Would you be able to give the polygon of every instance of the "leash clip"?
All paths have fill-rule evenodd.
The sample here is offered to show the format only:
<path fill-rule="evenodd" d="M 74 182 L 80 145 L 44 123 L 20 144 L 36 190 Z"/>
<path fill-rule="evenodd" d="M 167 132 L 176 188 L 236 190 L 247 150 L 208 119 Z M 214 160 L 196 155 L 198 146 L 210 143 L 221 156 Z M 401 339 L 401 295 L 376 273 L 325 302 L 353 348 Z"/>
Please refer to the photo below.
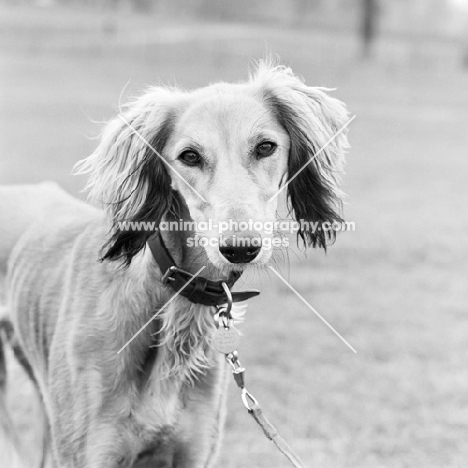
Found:
<path fill-rule="evenodd" d="M 237 386 L 241 389 L 245 388 L 245 368 L 241 364 L 239 360 L 237 351 L 233 351 L 233 352 L 226 355 L 226 359 L 232 368 L 232 373 Z"/>
<path fill-rule="evenodd" d="M 258 405 L 258 402 L 254 396 L 246 389 L 245 384 L 245 380 L 244 376 L 245 372 L 245 368 L 241 364 L 239 360 L 237 351 L 227 354 L 226 357 L 227 362 L 231 365 L 232 369 L 233 376 L 236 383 L 241 390 L 241 397 L 244 405 L 250 413 L 253 405 Z"/>

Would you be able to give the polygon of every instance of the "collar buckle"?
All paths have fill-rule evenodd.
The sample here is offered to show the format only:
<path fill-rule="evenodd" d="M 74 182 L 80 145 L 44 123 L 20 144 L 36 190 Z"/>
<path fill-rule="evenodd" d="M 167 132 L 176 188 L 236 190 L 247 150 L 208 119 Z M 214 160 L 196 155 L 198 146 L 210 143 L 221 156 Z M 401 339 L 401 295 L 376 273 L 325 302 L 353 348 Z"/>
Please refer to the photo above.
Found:
<path fill-rule="evenodd" d="M 178 271 L 179 270 L 176 266 L 173 266 L 169 267 L 162 277 L 161 280 L 163 284 L 168 284 L 171 282 L 175 281 L 175 275 Z"/>

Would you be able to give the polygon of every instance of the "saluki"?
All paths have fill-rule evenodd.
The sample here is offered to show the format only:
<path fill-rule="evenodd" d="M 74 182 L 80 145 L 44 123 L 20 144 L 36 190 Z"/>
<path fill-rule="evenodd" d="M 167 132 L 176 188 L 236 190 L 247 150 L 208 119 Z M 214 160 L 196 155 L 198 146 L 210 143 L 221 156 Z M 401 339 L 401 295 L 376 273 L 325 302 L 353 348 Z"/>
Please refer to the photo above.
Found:
<path fill-rule="evenodd" d="M 274 252 L 264 241 L 282 236 L 278 230 L 270 231 L 257 226 L 276 221 L 281 187 L 294 219 L 323 223 L 341 220 L 340 179 L 347 140 L 345 131 L 334 137 L 347 120 L 346 107 L 323 88 L 309 87 L 288 68 L 261 61 L 246 82 L 233 84 L 219 83 L 189 92 L 174 88 L 154 87 L 125 107 L 104 129 L 99 145 L 92 155 L 77 164 L 76 172 L 89 175 L 87 187 L 91 201 L 104 207 L 100 210 L 67 194 L 54 183 L 0 188 L 0 266 L 6 273 L 6 319 L 13 323 L 14 334 L 42 398 L 50 432 L 51 465 L 60 468 L 174 467 L 194 468 L 213 467 L 222 432 L 227 368 L 224 357 L 211 346 L 217 326 L 213 316 L 227 294 L 220 285 L 231 287 L 244 270 L 266 266 Z M 334 232 L 301 226 L 297 236 L 307 246 L 325 248 Z M 238 245 L 234 240 L 239 233 L 236 227 L 219 234 L 219 224 L 253 221 L 256 228 L 241 232 L 243 238 L 260 241 L 255 245 Z M 146 222 L 154 226 L 181 220 L 196 223 L 192 230 L 151 229 Z M 220 239 L 219 246 L 215 242 L 193 243 L 193 239 Z M 250 297 L 240 291 L 238 299 Z"/>

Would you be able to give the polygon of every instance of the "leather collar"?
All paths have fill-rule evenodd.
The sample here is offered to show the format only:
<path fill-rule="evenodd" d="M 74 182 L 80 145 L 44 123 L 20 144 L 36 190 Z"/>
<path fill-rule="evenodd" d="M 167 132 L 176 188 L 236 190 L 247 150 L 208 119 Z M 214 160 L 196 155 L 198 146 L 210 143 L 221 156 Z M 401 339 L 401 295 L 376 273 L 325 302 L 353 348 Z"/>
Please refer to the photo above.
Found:
<path fill-rule="evenodd" d="M 163 283 L 168 285 L 182 296 L 194 303 L 210 306 L 218 306 L 228 302 L 227 297 L 222 285 L 225 282 L 230 290 L 243 273 L 240 272 L 232 272 L 227 280 L 219 280 L 215 281 L 204 278 L 200 276 L 195 276 L 190 273 L 177 267 L 171 255 L 165 245 L 159 231 L 158 233 L 148 240 L 147 243 L 157 264 L 161 270 Z M 233 302 L 237 302 L 244 301 L 260 294 L 258 290 L 249 290 L 238 292 L 232 292 L 232 298 Z"/>

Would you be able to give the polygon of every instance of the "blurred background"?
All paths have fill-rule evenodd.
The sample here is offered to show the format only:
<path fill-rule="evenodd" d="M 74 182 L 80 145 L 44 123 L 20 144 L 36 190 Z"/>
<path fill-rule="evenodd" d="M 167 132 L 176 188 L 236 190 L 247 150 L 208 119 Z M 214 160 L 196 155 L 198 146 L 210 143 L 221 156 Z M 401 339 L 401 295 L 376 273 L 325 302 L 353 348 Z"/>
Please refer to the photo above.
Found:
<path fill-rule="evenodd" d="M 83 197 L 84 178 L 70 176 L 73 163 L 93 152 L 102 122 L 114 115 L 119 101 L 142 91 L 147 85 L 176 84 L 190 89 L 216 81 L 245 79 L 252 60 L 275 53 L 309 84 L 337 88 L 333 95 L 346 102 L 352 115 L 358 115 L 349 128 L 350 148 L 344 188 L 348 195 L 345 218 L 356 223 L 356 231 L 343 233 L 328 253 L 291 251 L 280 272 L 358 351 L 355 355 L 275 277 L 245 278 L 244 285 L 253 282 L 263 290 L 259 299 L 251 300 L 240 354 L 248 370 L 248 386 L 261 402 L 267 414 L 310 467 L 456 468 L 468 466 L 468 111 L 468 0 L 237 0 L 162 0 L 18 1 L 0 2 L 0 184 L 56 180 L 76 196 Z M 226 468 L 285 467 L 286 462 L 247 415 L 232 384 L 225 440 L 218 466 Z M 32 452 L 37 445 L 37 436 L 32 430 L 33 398 L 26 380 L 20 376 L 11 389 L 10 402 L 23 437 Z"/>

